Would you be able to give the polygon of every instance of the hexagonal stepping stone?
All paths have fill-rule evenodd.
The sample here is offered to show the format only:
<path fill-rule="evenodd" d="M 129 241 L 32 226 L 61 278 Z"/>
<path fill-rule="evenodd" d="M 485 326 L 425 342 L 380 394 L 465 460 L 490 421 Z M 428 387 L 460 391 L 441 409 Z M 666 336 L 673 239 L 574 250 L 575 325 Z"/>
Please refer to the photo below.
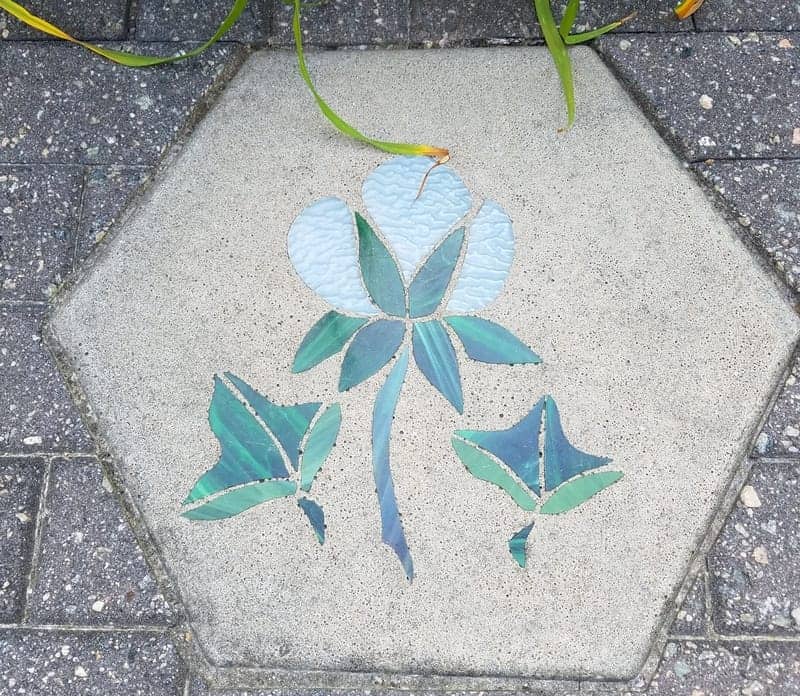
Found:
<path fill-rule="evenodd" d="M 564 111 L 559 86 L 545 48 L 314 54 L 311 67 L 333 107 L 372 134 L 452 146 L 453 161 L 434 169 L 429 159 L 392 157 L 339 137 L 319 115 L 288 54 L 264 52 L 252 57 L 176 158 L 56 310 L 52 326 L 82 384 L 104 440 L 157 542 L 186 607 L 216 684 L 510 688 L 539 677 L 627 679 L 636 674 L 674 609 L 673 600 L 791 354 L 799 323 L 777 287 L 750 255 L 599 60 L 590 51 L 574 51 L 580 121 L 572 131 L 559 133 Z"/>

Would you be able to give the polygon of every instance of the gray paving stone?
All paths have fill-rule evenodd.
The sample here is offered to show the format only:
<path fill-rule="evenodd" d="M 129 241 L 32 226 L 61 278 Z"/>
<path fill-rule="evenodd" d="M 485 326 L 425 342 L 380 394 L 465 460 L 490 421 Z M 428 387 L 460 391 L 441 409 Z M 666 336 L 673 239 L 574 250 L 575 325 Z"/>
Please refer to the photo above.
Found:
<path fill-rule="evenodd" d="M 796 34 L 690 34 L 677 35 L 655 34 L 616 34 L 601 38 L 596 44 L 605 59 L 628 85 L 637 99 L 666 136 L 671 139 L 685 158 L 695 161 L 711 158 L 750 157 L 800 157 L 800 146 L 793 144 L 793 130 L 799 126 L 797 116 L 800 108 L 800 50 L 780 47 L 779 42 L 788 38 L 794 46 L 800 45 L 800 36 Z"/>
<path fill-rule="evenodd" d="M 136 39 L 140 41 L 204 41 L 212 36 L 231 9 L 232 0 L 205 0 L 201 2 L 194 0 L 139 0 L 136 24 Z M 271 6 L 266 5 L 271 0 L 251 0 L 238 21 L 224 37 L 224 41 L 264 42 L 268 38 Z"/>
<path fill-rule="evenodd" d="M 23 4 L 28 10 L 59 27 L 76 38 L 94 40 L 122 40 L 126 38 L 128 27 L 128 0 L 92 0 L 89 4 L 82 0 L 27 0 Z M 46 39 L 46 35 L 31 28 L 0 10 L 0 39 Z"/>
<path fill-rule="evenodd" d="M 150 696 L 175 696 L 180 693 L 184 682 L 184 670 L 175 649 L 165 635 L 142 632 L 53 632 L 7 629 L 0 632 L 0 693 L 4 696 Z"/>
<path fill-rule="evenodd" d="M 143 168 L 121 167 L 93 167 L 87 172 L 81 219 L 78 229 L 75 254 L 75 259 L 79 264 L 103 237 L 131 201 L 146 179 L 149 170 Z"/>
<path fill-rule="evenodd" d="M 783 456 L 796 457 L 800 451 L 800 358 L 793 363 L 791 371 L 779 395 L 763 429 L 756 442 L 755 454 L 765 456 Z"/>
<path fill-rule="evenodd" d="M 94 459 L 62 460 L 54 461 L 42 532 L 41 555 L 28 603 L 29 622 L 35 624 L 106 625 L 162 625 L 171 623 L 174 617 L 149 572 L 139 548 L 98 463 Z"/>
<path fill-rule="evenodd" d="M 43 347 L 39 333 L 43 309 L 36 307 L 14 306 L 0 306 L 0 451 L 13 453 L 50 451 L 69 452 L 74 451 L 83 452 L 93 450 L 91 441 L 48 351 Z"/>
<path fill-rule="evenodd" d="M 750 481 L 760 502 L 760 507 L 748 507 L 740 500 L 727 522 L 709 558 L 713 620 L 716 631 L 725 634 L 765 634 L 800 635 L 800 566 L 797 562 L 800 551 L 800 463 L 790 464 L 763 462 L 756 465 Z"/>
<path fill-rule="evenodd" d="M 687 641 L 668 643 L 658 672 L 647 692 L 649 696 L 720 696 L 724 695 L 759 696 L 788 696 L 800 692 L 800 671 L 797 667 L 800 656 L 800 643 L 760 643 L 739 641 L 723 642 Z"/>
<path fill-rule="evenodd" d="M 461 2 L 457 0 L 411 0 L 410 42 L 443 46 L 476 43 L 485 43 L 492 40 L 505 40 L 511 42 L 516 40 L 537 38 L 541 36 L 532 3 L 525 0 L 512 0 L 503 2 L 489 3 L 472 0 Z"/>
<path fill-rule="evenodd" d="M 72 253 L 83 184 L 83 172 L 80 167 L 6 166 L 0 165 L 0 300 L 18 300 L 43 301 L 54 292 L 72 265 Z"/>
<path fill-rule="evenodd" d="M 0 162 L 116 164 L 153 164 L 157 161 L 222 73 L 226 65 L 233 65 L 243 49 L 232 44 L 215 46 L 199 58 L 160 68 L 138 70 L 116 65 L 66 43 L 50 42 L 7 42 L 0 44 Z M 174 43 L 147 45 L 154 54 L 169 54 L 179 49 Z"/>
<path fill-rule="evenodd" d="M 708 615 L 706 605 L 705 582 L 705 573 L 701 573 L 698 577 L 682 605 L 670 630 L 671 635 L 690 636 L 703 636 L 707 634 Z"/>
<path fill-rule="evenodd" d="M 695 15 L 695 19 L 698 31 L 800 31 L 800 5 L 794 0 L 708 0 Z"/>
<path fill-rule="evenodd" d="M 408 40 L 409 0 L 331 0 L 315 7 L 312 3 L 302 11 L 303 44 L 323 46 L 339 46 L 368 44 L 385 45 L 405 45 Z M 294 45 L 292 30 L 293 8 L 284 4 L 281 0 L 270 0 L 272 7 L 271 29 L 273 42 L 279 45 Z"/>
<path fill-rule="evenodd" d="M 0 458 L 0 623 L 11 623 L 19 620 L 22 614 L 29 570 L 40 493 L 45 462 L 38 458 Z"/>
<path fill-rule="evenodd" d="M 714 161 L 708 164 L 703 163 L 695 165 L 696 170 L 733 209 L 744 232 L 750 236 L 757 247 L 771 259 L 777 271 L 791 287 L 798 289 L 800 285 L 800 160 L 770 160 L 766 161 Z"/>

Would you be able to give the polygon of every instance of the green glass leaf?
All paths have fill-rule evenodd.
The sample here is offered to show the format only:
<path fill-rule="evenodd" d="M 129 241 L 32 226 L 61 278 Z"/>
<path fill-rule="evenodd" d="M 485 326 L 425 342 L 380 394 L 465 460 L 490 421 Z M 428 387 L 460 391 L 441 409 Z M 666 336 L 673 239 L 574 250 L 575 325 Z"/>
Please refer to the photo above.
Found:
<path fill-rule="evenodd" d="M 534 526 L 533 521 L 530 524 L 524 527 L 514 534 L 509 540 L 508 545 L 509 551 L 520 567 L 525 568 L 527 563 L 526 545 L 530 533 Z"/>
<path fill-rule="evenodd" d="M 505 328 L 493 322 L 481 318 L 469 316 L 448 316 L 443 319 L 455 332 L 464 346 L 466 353 L 471 359 L 482 362 L 496 364 L 541 364 L 541 358 Z"/>
<path fill-rule="evenodd" d="M 469 443 L 454 436 L 451 441 L 456 453 L 469 472 L 477 478 L 494 484 L 498 486 L 509 494 L 519 507 L 527 511 L 535 510 L 536 504 L 527 491 L 512 478 L 491 456 Z"/>
<path fill-rule="evenodd" d="M 316 476 L 334 445 L 341 425 L 341 408 L 339 404 L 333 404 L 322 414 L 314 425 L 305 443 L 300 466 L 300 488 L 304 491 L 309 491 Z"/>
<path fill-rule="evenodd" d="M 203 504 L 182 513 L 183 517 L 195 521 L 204 521 L 217 520 L 234 516 L 256 505 L 270 500 L 294 495 L 297 488 L 294 482 L 282 479 L 263 481 L 245 485 L 224 493 Z"/>
<path fill-rule="evenodd" d="M 451 233 L 434 251 L 417 273 L 409 287 L 409 316 L 415 318 L 429 315 L 437 309 L 449 285 L 453 271 L 459 259 L 464 239 L 464 227 Z"/>
<path fill-rule="evenodd" d="M 231 381 L 253 408 L 282 446 L 293 467 L 297 469 L 299 461 L 300 444 L 310 424 L 320 407 L 322 403 L 316 402 L 286 406 L 280 406 L 273 403 L 257 392 L 245 382 L 230 372 L 226 372 L 225 377 Z"/>
<path fill-rule="evenodd" d="M 459 413 L 463 413 L 463 396 L 456 354 L 446 330 L 439 321 L 432 320 L 425 322 L 416 322 L 413 326 L 412 342 L 414 359 L 420 369 L 432 386 L 438 390 L 456 409 Z"/>
<path fill-rule="evenodd" d="M 358 331 L 344 356 L 339 383 L 339 391 L 345 391 L 359 384 L 379 371 L 395 354 L 402 343 L 405 332 L 405 325 L 403 321 L 381 319 L 368 324 Z"/>
<path fill-rule="evenodd" d="M 288 472 L 277 444 L 263 426 L 231 391 L 219 377 L 215 376 L 213 393 L 208 416 L 210 427 L 221 444 L 221 455 L 215 466 L 200 477 L 183 503 L 190 503 L 230 487 L 247 482 L 286 477 Z"/>
<path fill-rule="evenodd" d="M 325 538 L 325 525 L 323 508 L 314 501 L 307 498 L 303 497 L 298 499 L 297 503 L 306 516 L 310 523 L 317 539 L 320 544 L 324 544 Z"/>
<path fill-rule="evenodd" d="M 617 482 L 624 474 L 619 471 L 605 471 L 579 476 L 569 481 L 557 489 L 541 507 L 540 512 L 544 514 L 558 514 L 574 508 L 581 504 L 599 492 Z"/>
<path fill-rule="evenodd" d="M 406 305 L 405 288 L 400 273 L 394 260 L 386 247 L 373 230 L 369 224 L 359 213 L 355 213 L 359 244 L 359 262 L 365 287 L 374 303 L 390 316 L 406 317 Z"/>
<path fill-rule="evenodd" d="M 347 316 L 335 311 L 329 311 L 309 330 L 297 351 L 292 368 L 292 373 L 301 373 L 314 367 L 329 357 L 339 352 L 358 329 L 362 327 L 369 320 L 365 319 Z"/>

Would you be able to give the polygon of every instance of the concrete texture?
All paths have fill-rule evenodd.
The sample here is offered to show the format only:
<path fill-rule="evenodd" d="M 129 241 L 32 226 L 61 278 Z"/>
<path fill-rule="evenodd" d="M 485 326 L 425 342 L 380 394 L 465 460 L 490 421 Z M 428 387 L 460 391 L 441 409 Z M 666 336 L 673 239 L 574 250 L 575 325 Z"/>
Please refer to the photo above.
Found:
<path fill-rule="evenodd" d="M 301 284 L 285 256 L 286 232 L 299 210 L 323 195 L 339 195 L 359 210 L 361 180 L 385 157 L 333 134 L 302 89 L 291 55 L 254 55 L 173 165 L 54 318 L 54 329 L 70 354 L 105 437 L 187 603 L 199 640 L 214 664 L 349 672 L 398 671 L 456 675 L 629 677 L 635 674 L 788 360 L 799 324 L 776 290 L 600 62 L 586 49 L 574 53 L 583 127 L 559 136 L 552 125 L 563 119 L 559 87 L 544 49 L 313 55 L 312 69 L 334 108 L 377 136 L 420 140 L 454 146 L 454 165 L 477 201 L 492 197 L 506 207 L 515 223 L 517 256 L 506 290 L 485 315 L 510 327 L 544 357 L 544 366 L 523 370 L 463 363 L 466 415 L 456 418 L 417 372 L 411 372 L 398 408 L 392 452 L 398 496 L 418 569 L 414 585 L 406 584 L 391 553 L 379 543 L 377 509 L 369 467 L 368 422 L 378 378 L 343 396 L 335 393 L 335 369 L 324 365 L 304 375 L 289 375 L 293 353 L 304 333 L 328 307 Z M 205 421 L 213 372 L 231 369 L 278 401 L 339 400 L 346 415 L 339 443 L 317 486 L 328 515 L 329 539 L 320 549 L 287 505 L 262 506 L 227 522 L 194 525 L 178 518 L 179 502 L 194 480 L 214 462 L 219 448 Z M 468 476 L 441 435 L 459 427 L 498 427 L 517 420 L 543 391 L 557 395 L 566 431 L 580 448 L 610 456 L 626 475 L 622 482 L 576 512 L 540 522 L 529 548 L 529 571 L 514 568 L 505 549 L 508 533 L 526 521 L 506 498 Z M 334 675 L 306 676 L 323 684 Z"/>

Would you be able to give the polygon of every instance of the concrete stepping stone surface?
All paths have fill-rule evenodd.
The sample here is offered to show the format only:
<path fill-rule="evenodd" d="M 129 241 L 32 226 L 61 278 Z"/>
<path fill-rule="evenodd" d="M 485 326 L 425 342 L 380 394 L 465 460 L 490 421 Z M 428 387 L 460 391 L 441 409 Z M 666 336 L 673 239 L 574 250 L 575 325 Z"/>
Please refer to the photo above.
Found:
<path fill-rule="evenodd" d="M 431 159 L 392 157 L 339 137 L 320 116 L 286 52 L 254 53 L 185 145 L 56 306 L 50 328 L 87 398 L 101 441 L 158 547 L 157 552 L 195 630 L 196 665 L 219 686 L 510 688 L 539 679 L 630 679 L 639 672 L 692 578 L 686 575 L 737 475 L 798 337 L 798 320 L 770 276 L 752 257 L 601 62 L 588 50 L 574 51 L 580 121 L 573 131 L 558 133 L 564 114 L 560 89 L 545 48 L 313 53 L 310 66 L 332 106 L 374 135 L 451 146 L 453 161 L 431 170 Z"/>

